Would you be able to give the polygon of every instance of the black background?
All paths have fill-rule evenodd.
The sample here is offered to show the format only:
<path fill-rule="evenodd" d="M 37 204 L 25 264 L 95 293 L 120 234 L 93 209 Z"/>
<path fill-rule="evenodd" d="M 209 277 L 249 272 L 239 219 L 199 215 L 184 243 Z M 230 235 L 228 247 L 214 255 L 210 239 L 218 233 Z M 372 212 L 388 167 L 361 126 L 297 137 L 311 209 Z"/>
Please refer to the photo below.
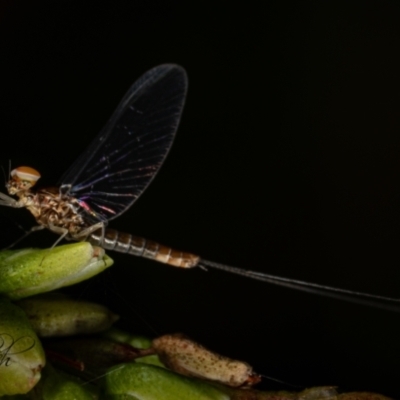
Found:
<path fill-rule="evenodd" d="M 129 86 L 146 70 L 161 63 L 174 62 L 186 67 L 190 84 L 185 110 L 173 149 L 156 179 L 135 205 L 111 226 L 200 254 L 205 258 L 245 268 L 366 292 L 399 297 L 400 268 L 400 100 L 399 95 L 400 5 L 399 1 L 304 2 L 242 2 L 191 3 L 135 1 L 58 1 L 0 1 L 0 112 L 1 130 L 0 161 L 3 166 L 31 165 L 42 172 L 42 185 L 54 184 L 106 122 Z M 78 287 L 82 296 L 98 298 L 122 315 L 121 326 L 148 335 L 181 331 L 219 352 L 250 362 L 258 372 L 304 387 L 335 384 L 343 390 L 376 391 L 399 398 L 400 316 L 395 313 L 300 293 L 216 271 L 182 271 L 123 255 L 113 254 L 115 265 L 91 283 Z M 4 244 L 17 232 L 12 219 L 28 227 L 33 221 L 26 211 L 4 209 L 0 218 Z M 30 243 L 51 246 L 54 236 L 37 233 Z M 266 381 L 264 387 L 285 389 L 289 387 Z"/>

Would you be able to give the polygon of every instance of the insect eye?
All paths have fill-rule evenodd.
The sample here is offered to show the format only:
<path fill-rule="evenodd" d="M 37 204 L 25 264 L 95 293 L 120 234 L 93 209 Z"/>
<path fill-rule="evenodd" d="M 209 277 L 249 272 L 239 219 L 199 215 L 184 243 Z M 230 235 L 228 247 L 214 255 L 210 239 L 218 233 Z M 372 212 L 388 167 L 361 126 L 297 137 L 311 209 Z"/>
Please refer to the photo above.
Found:
<path fill-rule="evenodd" d="M 36 170 L 30 167 L 22 166 L 11 171 L 11 177 L 13 181 L 18 182 L 21 186 L 25 188 L 34 186 L 40 177 L 40 173 Z"/>

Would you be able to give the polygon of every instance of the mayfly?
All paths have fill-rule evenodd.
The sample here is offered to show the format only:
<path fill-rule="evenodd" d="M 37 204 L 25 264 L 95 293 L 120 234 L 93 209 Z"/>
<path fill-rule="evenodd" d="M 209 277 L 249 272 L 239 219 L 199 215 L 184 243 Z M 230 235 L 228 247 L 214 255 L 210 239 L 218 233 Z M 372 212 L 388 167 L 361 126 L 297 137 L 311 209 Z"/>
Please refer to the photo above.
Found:
<path fill-rule="evenodd" d="M 16 199 L 0 192 L 0 205 L 18 208 L 27 208 L 34 216 L 38 224 L 31 231 L 46 228 L 60 236 L 56 243 L 63 239 L 80 241 L 86 240 L 107 250 L 112 250 L 148 258 L 174 266 L 183 268 L 202 267 L 216 268 L 255 279 L 310 292 L 315 292 L 334 297 L 338 297 L 361 303 L 372 303 L 377 306 L 376 300 L 387 302 L 400 302 L 396 299 L 367 294 L 300 281 L 233 267 L 205 260 L 194 254 L 178 251 L 166 246 L 108 228 L 108 222 L 124 213 L 140 196 L 158 172 L 170 149 L 178 127 L 184 104 L 187 90 L 187 75 L 183 68 L 174 64 L 164 64 L 149 70 L 133 84 L 103 129 L 84 152 L 62 177 L 58 186 L 31 190 L 40 177 L 39 172 L 29 167 L 19 167 L 11 171 L 9 180 L 6 185 L 8 194 L 16 197 Z M 396 305 L 380 304 L 385 308 L 399 309 Z"/>

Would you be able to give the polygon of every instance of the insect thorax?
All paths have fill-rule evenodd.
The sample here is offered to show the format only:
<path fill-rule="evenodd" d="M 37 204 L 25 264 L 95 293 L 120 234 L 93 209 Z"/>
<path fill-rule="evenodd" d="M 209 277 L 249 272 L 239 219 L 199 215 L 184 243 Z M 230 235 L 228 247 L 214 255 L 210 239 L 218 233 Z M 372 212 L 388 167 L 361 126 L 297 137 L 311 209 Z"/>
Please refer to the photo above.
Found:
<path fill-rule="evenodd" d="M 44 226 L 52 230 L 52 226 L 60 228 L 67 229 L 70 234 L 74 234 L 78 233 L 87 226 L 82 216 L 82 210 L 77 199 L 66 195 L 61 195 L 57 188 L 44 188 L 38 190 L 36 193 L 28 192 L 25 196 L 27 203 L 26 207 L 33 215 L 39 224 Z"/>

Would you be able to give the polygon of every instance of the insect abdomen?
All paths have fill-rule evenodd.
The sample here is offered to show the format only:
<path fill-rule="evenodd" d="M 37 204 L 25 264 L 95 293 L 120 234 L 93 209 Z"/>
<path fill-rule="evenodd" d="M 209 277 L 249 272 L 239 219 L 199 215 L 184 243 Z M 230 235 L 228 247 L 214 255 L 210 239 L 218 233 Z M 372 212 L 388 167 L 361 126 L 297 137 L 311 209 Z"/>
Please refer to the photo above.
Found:
<path fill-rule="evenodd" d="M 111 229 L 106 229 L 103 239 L 100 231 L 97 231 L 91 235 L 88 239 L 92 244 L 100 246 L 107 250 L 112 250 L 124 253 L 128 253 L 133 255 L 147 258 L 177 267 L 188 268 L 198 265 L 199 257 L 193 254 L 175 250 L 170 247 L 162 245 L 156 242 Z"/>

